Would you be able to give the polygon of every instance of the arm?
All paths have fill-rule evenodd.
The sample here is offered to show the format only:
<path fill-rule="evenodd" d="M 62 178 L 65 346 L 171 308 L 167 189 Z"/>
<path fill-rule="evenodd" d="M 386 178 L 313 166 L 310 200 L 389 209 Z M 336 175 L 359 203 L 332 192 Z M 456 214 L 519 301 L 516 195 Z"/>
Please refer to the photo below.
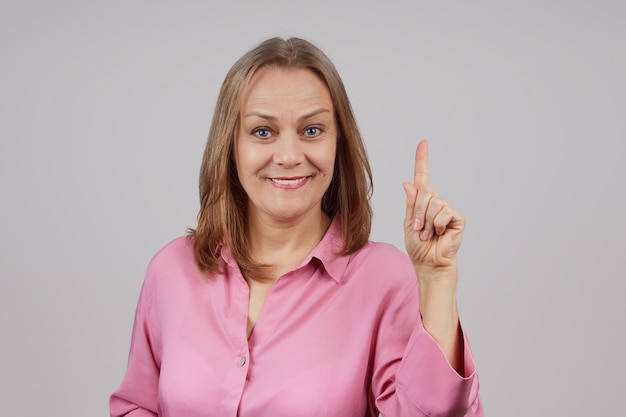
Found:
<path fill-rule="evenodd" d="M 411 263 L 405 260 L 394 260 L 395 264 L 403 263 L 404 286 L 394 289 L 395 297 L 384 309 L 375 343 L 374 369 L 372 381 L 372 395 L 375 402 L 374 407 L 386 417 L 483 416 L 482 404 L 478 395 L 479 382 L 469 344 L 459 324 L 460 355 L 464 366 L 460 373 L 453 368 L 441 346 L 425 328 L 421 319 L 418 284 Z"/>
<path fill-rule="evenodd" d="M 406 249 L 415 269 L 419 284 L 420 311 L 424 327 L 439 344 L 453 368 L 462 374 L 463 370 L 462 356 L 463 344 L 460 335 L 459 320 L 456 299 L 456 290 L 458 273 L 456 255 L 461 244 L 465 223 L 464 217 L 444 201 L 430 185 L 430 175 L 428 163 L 428 149 L 426 141 L 421 141 L 417 148 L 415 158 L 414 184 L 404 183 L 404 188 L 407 196 L 406 213 L 404 224 Z"/>
<path fill-rule="evenodd" d="M 463 347 L 464 349 L 463 336 L 460 325 L 456 299 L 456 282 L 458 273 L 455 265 L 440 271 L 429 271 L 419 267 L 415 267 L 419 285 L 419 300 L 421 316 L 424 328 L 440 346 L 452 368 L 456 370 L 460 375 L 464 376 Z"/>
<path fill-rule="evenodd" d="M 159 375 L 159 362 L 154 352 L 154 329 L 150 322 L 152 306 L 152 289 L 147 275 L 141 291 L 136 311 L 132 335 L 130 351 L 126 373 L 121 386 L 110 396 L 110 417 L 126 416 L 139 417 L 154 417 L 158 416 L 157 407 L 157 394 Z"/>
<path fill-rule="evenodd" d="M 411 307 L 405 307 L 413 316 L 414 325 L 397 369 L 394 395 L 390 401 L 379 408 L 384 414 L 399 416 L 417 415 L 428 416 L 483 416 L 482 405 L 478 396 L 478 381 L 468 344 L 460 326 L 456 300 L 456 289 L 458 273 L 456 255 L 461 243 L 465 224 L 465 218 L 441 198 L 430 185 L 427 142 L 423 141 L 416 148 L 414 182 L 404 184 L 407 199 L 404 225 L 406 249 L 417 277 L 417 294 L 410 295 L 403 304 L 407 306 L 418 305 L 418 311 L 411 313 Z"/>

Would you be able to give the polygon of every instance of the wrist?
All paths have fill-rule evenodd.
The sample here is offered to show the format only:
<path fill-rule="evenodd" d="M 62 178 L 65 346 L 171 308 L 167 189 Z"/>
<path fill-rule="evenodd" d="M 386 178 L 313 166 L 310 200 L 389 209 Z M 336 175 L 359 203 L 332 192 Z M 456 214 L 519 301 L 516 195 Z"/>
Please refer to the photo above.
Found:
<path fill-rule="evenodd" d="M 459 319 L 456 296 L 456 286 L 458 274 L 456 266 L 449 268 L 419 268 L 415 268 L 418 280 L 420 311 L 423 323 L 427 330 L 432 334 L 445 334 L 445 339 L 455 334 L 458 324 Z"/>
<path fill-rule="evenodd" d="M 436 266 L 421 264 L 414 264 L 414 268 L 420 285 L 437 284 L 453 284 L 455 288 L 458 275 L 458 269 L 455 261 L 449 265 L 443 266 Z"/>

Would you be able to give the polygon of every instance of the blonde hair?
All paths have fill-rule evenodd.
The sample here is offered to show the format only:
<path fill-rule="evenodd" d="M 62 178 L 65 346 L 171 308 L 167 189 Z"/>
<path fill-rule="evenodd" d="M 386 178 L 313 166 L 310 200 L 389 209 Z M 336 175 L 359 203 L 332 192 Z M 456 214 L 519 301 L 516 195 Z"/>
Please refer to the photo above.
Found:
<path fill-rule="evenodd" d="M 345 255 L 353 253 L 363 247 L 368 241 L 371 229 L 372 211 L 369 199 L 372 193 L 372 175 L 365 149 L 343 82 L 333 64 L 321 50 L 308 41 L 297 38 L 270 38 L 242 56 L 232 67 L 227 74 L 220 90 L 209 133 L 200 171 L 200 207 L 197 228 L 189 230 L 193 239 L 195 260 L 199 269 L 206 273 L 217 273 L 221 267 L 220 252 L 223 244 L 228 245 L 244 276 L 261 281 L 267 279 L 267 265 L 260 264 L 251 259 L 247 231 L 247 196 L 239 181 L 234 160 L 232 156 L 234 138 L 243 96 L 248 83 L 258 69 L 268 66 L 309 69 L 319 76 L 328 87 L 333 104 L 337 129 L 337 147 L 334 174 L 329 187 L 322 199 L 322 210 L 331 218 L 337 216 L 340 220 L 343 242 L 341 254 Z"/>

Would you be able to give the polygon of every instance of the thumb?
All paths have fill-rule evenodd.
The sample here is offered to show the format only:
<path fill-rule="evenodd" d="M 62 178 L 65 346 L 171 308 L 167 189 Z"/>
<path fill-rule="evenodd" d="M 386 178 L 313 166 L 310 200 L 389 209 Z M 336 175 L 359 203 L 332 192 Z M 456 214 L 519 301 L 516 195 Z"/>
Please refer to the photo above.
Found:
<path fill-rule="evenodd" d="M 404 182 L 403 187 L 406 194 L 407 199 L 406 201 L 405 226 L 408 229 L 419 230 L 421 225 L 414 225 L 414 211 L 415 203 L 417 196 L 417 191 L 416 187 L 412 184 L 408 182 Z"/>

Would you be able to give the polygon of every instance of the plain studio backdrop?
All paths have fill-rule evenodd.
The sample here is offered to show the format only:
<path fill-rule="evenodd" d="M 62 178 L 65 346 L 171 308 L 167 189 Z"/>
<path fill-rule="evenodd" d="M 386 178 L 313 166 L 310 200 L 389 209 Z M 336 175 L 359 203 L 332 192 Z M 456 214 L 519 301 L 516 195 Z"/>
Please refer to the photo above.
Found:
<path fill-rule="evenodd" d="M 195 225 L 198 208 L 197 177 L 218 89 L 229 67 L 245 52 L 269 36 L 300 36 L 312 41 L 331 57 L 343 78 L 363 134 L 374 171 L 374 223 L 372 239 L 403 246 L 402 227 L 405 199 L 401 183 L 412 178 L 414 148 L 420 138 L 430 140 L 432 182 L 439 193 L 468 217 L 468 224 L 460 254 L 459 302 L 462 321 L 474 349 L 487 416 L 556 416 L 623 415 L 625 310 L 624 298 L 625 172 L 623 166 L 626 108 L 626 7 L 619 1 L 469 1 L 345 2 L 337 1 L 295 2 L 274 0 L 261 2 L 157 1 L 3 1 L 0 5 L 0 416 L 108 416 L 108 396 L 121 383 L 126 364 L 135 305 L 146 265 L 157 249 Z"/>

